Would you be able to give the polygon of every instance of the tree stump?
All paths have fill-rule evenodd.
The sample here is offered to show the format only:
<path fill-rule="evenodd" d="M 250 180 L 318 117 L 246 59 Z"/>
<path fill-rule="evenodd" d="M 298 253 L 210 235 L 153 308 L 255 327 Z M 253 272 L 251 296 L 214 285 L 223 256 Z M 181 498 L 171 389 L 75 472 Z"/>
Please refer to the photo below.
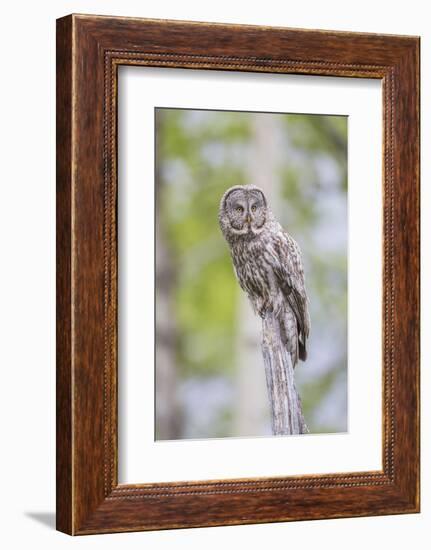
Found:
<path fill-rule="evenodd" d="M 281 340 L 279 323 L 272 312 L 268 312 L 262 322 L 262 349 L 264 361 L 268 394 L 271 412 L 272 427 L 273 435 L 288 435 L 309 433 L 303 415 L 301 401 L 295 385 L 294 374 L 291 357 Z"/>

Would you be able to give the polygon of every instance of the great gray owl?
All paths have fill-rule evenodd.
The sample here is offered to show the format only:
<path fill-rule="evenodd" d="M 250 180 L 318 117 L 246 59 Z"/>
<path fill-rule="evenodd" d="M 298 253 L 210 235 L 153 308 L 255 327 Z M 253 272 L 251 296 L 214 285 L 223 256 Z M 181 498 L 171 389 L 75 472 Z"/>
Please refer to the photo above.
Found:
<path fill-rule="evenodd" d="M 290 354 L 293 367 L 299 360 L 305 360 L 307 356 L 306 346 L 310 328 L 307 297 L 300 248 L 293 238 L 286 232 L 276 220 L 268 205 L 265 195 L 260 188 L 250 185 L 232 187 L 226 191 L 221 200 L 219 212 L 219 221 L 222 232 L 229 246 L 235 272 L 240 285 L 248 296 L 255 312 L 263 318 L 270 310 L 279 322 L 280 334 L 286 349 Z"/>

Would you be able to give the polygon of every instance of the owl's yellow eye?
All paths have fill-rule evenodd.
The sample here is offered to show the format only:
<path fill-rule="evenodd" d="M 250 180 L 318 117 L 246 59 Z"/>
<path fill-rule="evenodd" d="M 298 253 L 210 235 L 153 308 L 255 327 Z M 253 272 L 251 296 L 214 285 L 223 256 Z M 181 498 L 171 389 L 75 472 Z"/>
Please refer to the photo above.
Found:
<path fill-rule="evenodd" d="M 256 211 L 256 207 L 254 204 L 251 208 L 251 211 L 254 212 Z"/>
<path fill-rule="evenodd" d="M 242 213 L 244 209 L 242 208 L 244 207 L 238 206 L 237 206 L 235 210 L 236 210 L 237 213 Z"/>

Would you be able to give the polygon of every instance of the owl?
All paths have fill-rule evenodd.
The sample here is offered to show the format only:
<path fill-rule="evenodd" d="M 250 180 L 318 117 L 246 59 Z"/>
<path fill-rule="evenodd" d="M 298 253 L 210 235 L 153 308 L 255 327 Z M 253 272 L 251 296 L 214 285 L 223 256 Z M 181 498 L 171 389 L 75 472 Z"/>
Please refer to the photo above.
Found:
<path fill-rule="evenodd" d="M 310 320 L 308 310 L 308 299 L 306 289 L 300 248 L 296 242 L 278 223 L 268 205 L 265 195 L 261 189 L 252 185 L 230 187 L 221 198 L 219 213 L 219 222 L 221 230 L 229 246 L 235 273 L 242 290 L 246 293 L 256 314 L 264 318 L 270 311 L 278 321 L 282 342 L 291 356 L 292 366 L 296 365 L 299 359 L 305 361 L 307 356 L 307 341 L 310 329 Z"/>

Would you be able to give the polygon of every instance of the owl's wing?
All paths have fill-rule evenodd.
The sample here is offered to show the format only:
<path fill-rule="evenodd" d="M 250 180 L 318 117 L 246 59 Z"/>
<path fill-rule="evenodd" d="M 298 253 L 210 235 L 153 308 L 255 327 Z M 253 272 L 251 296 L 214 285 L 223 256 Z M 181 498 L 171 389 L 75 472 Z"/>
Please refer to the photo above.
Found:
<path fill-rule="evenodd" d="M 281 228 L 274 235 L 272 241 L 271 246 L 275 261 L 273 265 L 273 269 L 285 297 L 295 314 L 297 320 L 299 331 L 299 338 L 300 342 L 304 348 L 304 355 L 306 355 L 305 350 L 306 339 L 308 338 L 310 329 L 310 320 L 308 310 L 308 299 L 305 284 L 304 273 L 300 248 L 294 239 Z"/>

